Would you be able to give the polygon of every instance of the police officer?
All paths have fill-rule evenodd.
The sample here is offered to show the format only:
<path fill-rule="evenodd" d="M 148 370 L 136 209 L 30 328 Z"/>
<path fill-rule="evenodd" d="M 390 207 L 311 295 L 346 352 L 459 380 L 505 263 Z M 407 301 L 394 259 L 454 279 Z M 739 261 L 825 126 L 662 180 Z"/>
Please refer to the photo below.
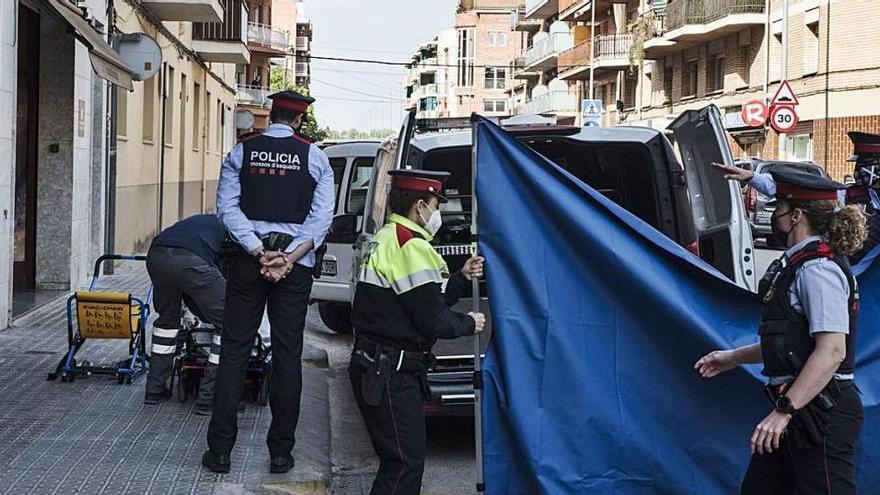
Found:
<path fill-rule="evenodd" d="M 880 195 L 878 191 L 880 187 L 880 135 L 857 132 L 847 133 L 854 145 L 854 151 L 847 161 L 854 162 L 854 184 L 839 192 L 839 199 L 847 204 L 863 205 L 867 216 L 868 236 L 861 249 L 849 255 L 849 262 L 854 265 L 875 248 L 880 242 Z M 721 164 L 712 164 L 725 174 L 725 178 L 747 183 L 766 196 L 774 196 L 776 187 L 771 174 L 763 173 L 756 174 L 751 171 Z"/>
<path fill-rule="evenodd" d="M 420 493 L 425 454 L 425 426 L 422 405 L 430 396 L 425 373 L 435 360 L 431 350 L 437 338 L 452 339 L 482 331 L 485 321 L 484 315 L 479 313 L 460 314 L 449 309 L 470 287 L 468 280 L 482 275 L 483 259 L 471 257 L 461 270 L 449 277 L 444 294 L 440 288 L 449 275 L 446 263 L 430 244 L 442 223 L 439 204 L 447 200 L 439 193 L 449 173 L 407 170 L 388 172 L 392 179 L 389 201 L 391 213 L 386 224 L 367 247 L 357 283 L 352 316 L 355 340 L 349 372 L 354 393 L 380 464 L 370 495 L 395 494 L 403 495 Z"/>
<path fill-rule="evenodd" d="M 218 254 L 227 230 L 212 213 L 192 216 L 178 222 L 164 230 L 154 238 L 148 251 L 146 265 L 154 290 L 154 307 L 158 316 L 153 325 L 150 364 L 146 387 L 144 402 L 151 405 L 172 395 L 167 385 L 173 371 L 173 361 L 177 348 L 177 338 L 180 329 L 182 302 L 200 319 L 214 326 L 219 332 L 214 337 L 209 361 L 214 361 L 219 351 L 220 337 L 219 333 L 223 320 L 225 280 L 220 270 Z M 209 413 L 213 395 L 216 366 L 210 363 L 201 382 L 197 403 L 197 414 Z"/>
<path fill-rule="evenodd" d="M 249 354 L 265 307 L 270 321 L 273 353 L 270 399 L 272 421 L 267 437 L 271 473 L 285 473 L 295 465 L 292 456 L 301 395 L 301 358 L 305 320 L 312 281 L 315 249 L 322 244 L 331 223 L 334 204 L 334 180 L 327 156 L 316 146 L 297 132 L 313 99 L 293 91 L 283 91 L 272 95 L 271 123 L 265 133 L 242 141 L 227 155 L 222 167 L 217 196 L 218 216 L 228 230 L 230 239 L 223 256 L 227 285 L 221 354 L 213 413 L 207 434 L 209 448 L 203 456 L 202 465 L 215 472 L 229 472 L 230 454 L 237 435 L 236 407 L 241 397 Z"/>
<path fill-rule="evenodd" d="M 745 363 L 763 363 L 763 374 L 768 377 L 767 392 L 773 403 L 773 410 L 757 426 L 751 438 L 752 459 L 741 487 L 742 495 L 781 493 L 852 495 L 856 494 L 854 450 L 862 427 L 862 405 L 856 388 L 853 384 L 858 303 L 858 288 L 846 257 L 860 248 L 865 238 L 865 220 L 860 208 L 853 206 L 839 207 L 838 192 L 846 186 L 795 168 L 780 167 L 771 172 L 776 184 L 776 207 L 772 219 L 773 230 L 782 234 L 788 250 L 770 266 L 759 287 L 763 303 L 758 343 L 730 350 L 715 351 L 700 359 L 694 366 L 705 379 Z"/>

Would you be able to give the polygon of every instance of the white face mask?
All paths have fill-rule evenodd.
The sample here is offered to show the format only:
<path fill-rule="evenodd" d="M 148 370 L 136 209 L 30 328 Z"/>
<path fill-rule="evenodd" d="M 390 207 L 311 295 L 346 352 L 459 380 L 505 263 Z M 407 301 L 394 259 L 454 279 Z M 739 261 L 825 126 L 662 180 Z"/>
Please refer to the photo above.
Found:
<path fill-rule="evenodd" d="M 433 210 L 428 220 L 425 220 L 420 211 L 419 216 L 422 221 L 425 222 L 424 228 L 431 236 L 435 235 L 442 225 L 442 217 L 439 209 Z M 431 209 L 428 205 L 428 209 L 431 210 Z"/>

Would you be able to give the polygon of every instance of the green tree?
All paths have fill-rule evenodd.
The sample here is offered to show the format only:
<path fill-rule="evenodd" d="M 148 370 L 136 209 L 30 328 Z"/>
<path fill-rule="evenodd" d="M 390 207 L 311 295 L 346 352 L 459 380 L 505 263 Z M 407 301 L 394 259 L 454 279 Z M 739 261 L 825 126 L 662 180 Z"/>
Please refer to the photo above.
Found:
<path fill-rule="evenodd" d="M 270 89 L 274 91 L 293 90 L 305 95 L 309 95 L 309 88 L 298 86 L 290 81 L 286 81 L 286 71 L 284 67 L 271 67 L 270 76 Z M 315 116 L 313 107 L 310 106 L 306 115 L 302 126 L 300 130 L 301 134 L 314 141 L 322 141 L 327 138 L 329 134 L 328 129 L 319 127 Z"/>

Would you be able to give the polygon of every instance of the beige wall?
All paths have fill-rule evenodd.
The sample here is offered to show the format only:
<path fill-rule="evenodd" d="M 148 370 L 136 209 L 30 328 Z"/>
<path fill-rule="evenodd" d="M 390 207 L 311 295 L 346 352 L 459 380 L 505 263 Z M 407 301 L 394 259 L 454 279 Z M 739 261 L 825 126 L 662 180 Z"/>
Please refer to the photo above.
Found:
<path fill-rule="evenodd" d="M 235 67 L 231 64 L 208 64 L 210 70 L 226 84 L 226 88 L 195 61 L 182 58 L 173 44 L 123 2 L 118 4 L 122 32 L 143 32 L 156 38 L 163 50 L 163 60 L 169 69 L 167 73 L 172 91 L 168 96 L 166 109 L 170 117 L 164 144 L 161 140 L 163 126 L 160 78 L 159 73 L 147 82 L 135 82 L 135 89 L 132 93 L 120 92 L 118 137 L 115 240 L 117 251 L 143 251 L 157 232 L 183 217 L 202 211 L 212 211 L 216 186 L 222 157 L 233 145 L 235 94 L 229 89 L 235 86 Z M 191 46 L 191 23 L 168 22 L 164 25 L 187 46 Z M 162 225 L 158 225 L 160 155 L 165 150 Z M 225 126 L 221 128 L 221 112 L 225 113 Z"/>

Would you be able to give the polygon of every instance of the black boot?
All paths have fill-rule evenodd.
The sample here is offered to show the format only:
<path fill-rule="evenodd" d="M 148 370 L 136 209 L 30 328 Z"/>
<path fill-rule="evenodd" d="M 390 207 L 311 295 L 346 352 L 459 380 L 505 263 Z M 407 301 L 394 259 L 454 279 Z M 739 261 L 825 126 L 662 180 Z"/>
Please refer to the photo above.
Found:
<path fill-rule="evenodd" d="M 270 461 L 270 473 L 281 474 L 289 472 L 294 466 L 294 458 L 290 455 L 286 455 L 288 456 L 272 457 Z"/>
<path fill-rule="evenodd" d="M 216 453 L 208 449 L 204 454 L 202 460 L 202 465 L 215 473 L 228 473 L 230 470 L 230 456 L 227 454 Z"/>

